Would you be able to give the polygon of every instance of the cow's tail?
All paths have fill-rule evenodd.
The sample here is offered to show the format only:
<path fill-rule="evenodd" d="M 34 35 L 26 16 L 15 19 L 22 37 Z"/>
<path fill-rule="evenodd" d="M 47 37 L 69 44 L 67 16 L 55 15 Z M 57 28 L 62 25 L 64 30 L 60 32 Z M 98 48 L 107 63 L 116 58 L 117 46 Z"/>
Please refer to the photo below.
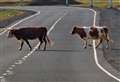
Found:
<path fill-rule="evenodd" d="M 50 37 L 49 38 L 47 34 L 46 38 L 50 46 L 53 46 L 53 42 Z"/>
<path fill-rule="evenodd" d="M 110 31 L 108 30 L 105 31 L 105 32 L 107 39 L 110 43 L 114 43 L 113 42 Z"/>
<path fill-rule="evenodd" d="M 108 28 L 103 28 L 105 35 L 110 42 L 113 43 L 113 40 L 112 40 L 110 32 Z"/>
<path fill-rule="evenodd" d="M 107 33 L 107 38 L 112 44 L 114 42 L 110 35 L 110 33 Z"/>

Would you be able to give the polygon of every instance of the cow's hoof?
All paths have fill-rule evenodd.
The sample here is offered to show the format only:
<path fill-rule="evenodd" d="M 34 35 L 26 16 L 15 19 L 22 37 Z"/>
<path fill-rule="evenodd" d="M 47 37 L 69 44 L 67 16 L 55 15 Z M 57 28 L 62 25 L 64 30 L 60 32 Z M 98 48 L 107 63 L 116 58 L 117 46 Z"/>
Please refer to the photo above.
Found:
<path fill-rule="evenodd" d="M 32 51 L 32 48 L 29 50 Z"/>
<path fill-rule="evenodd" d="M 20 51 L 23 49 L 19 48 L 19 52 Z"/>
<path fill-rule="evenodd" d="M 87 46 L 83 47 L 85 49 L 88 47 L 85 47 Z"/>
<path fill-rule="evenodd" d="M 92 45 L 90 44 L 87 46 L 92 47 Z"/>
<path fill-rule="evenodd" d="M 98 48 L 98 46 L 94 47 L 97 48 Z"/>
<path fill-rule="evenodd" d="M 45 51 L 46 51 L 46 47 L 45 49 L 42 50 Z"/>
<path fill-rule="evenodd" d="M 106 46 L 106 49 L 109 49 L 109 46 Z"/>

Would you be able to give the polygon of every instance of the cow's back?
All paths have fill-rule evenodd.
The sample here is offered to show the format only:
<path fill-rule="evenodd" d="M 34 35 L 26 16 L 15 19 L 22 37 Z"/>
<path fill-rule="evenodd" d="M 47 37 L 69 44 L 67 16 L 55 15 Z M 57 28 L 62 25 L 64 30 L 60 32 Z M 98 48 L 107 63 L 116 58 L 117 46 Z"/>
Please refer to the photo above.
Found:
<path fill-rule="evenodd" d="M 15 35 L 18 39 L 22 39 L 20 38 L 25 39 L 34 39 L 40 37 L 44 37 L 42 36 L 46 35 L 47 29 L 45 28 L 21 28 L 17 30 L 16 29 Z"/>

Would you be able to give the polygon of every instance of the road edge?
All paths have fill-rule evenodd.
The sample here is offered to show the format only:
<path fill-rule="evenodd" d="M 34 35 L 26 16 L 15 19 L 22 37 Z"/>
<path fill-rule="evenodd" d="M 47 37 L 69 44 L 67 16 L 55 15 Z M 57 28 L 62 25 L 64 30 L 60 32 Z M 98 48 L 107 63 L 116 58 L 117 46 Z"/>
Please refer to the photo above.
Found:
<path fill-rule="evenodd" d="M 31 15 L 28 16 L 20 20 L 17 21 L 19 22 L 13 23 L 14 24 L 8 27 L 2 32 L 0 32 L 0 36 L 7 32 L 7 31 L 11 29 L 20 23 L 21 23 L 31 18 L 40 14 L 40 12 L 35 11 L 33 12 L 37 12 L 35 14 Z M 27 10 L 26 9 L 26 11 L 27 11 Z M 28 9 L 28 11 L 29 11 L 29 10 Z"/>
<path fill-rule="evenodd" d="M 102 54 L 100 58 L 98 58 L 97 48 L 96 50 L 95 45 L 95 40 L 93 40 L 93 46 L 94 56 L 95 62 L 99 69 L 100 69 L 105 73 L 111 77 L 119 82 L 120 82 L 120 79 L 116 76 L 120 75 L 116 72 L 116 70 L 112 68 L 110 64 L 104 59 L 105 62 L 104 63 L 106 64 L 102 65 L 101 65 L 99 61 L 103 59 L 103 56 L 102 58 L 103 54 L 103 51 L 101 51 L 102 53 L 100 54 Z M 87 8 L 94 13 L 93 26 L 96 26 L 96 21 L 97 11 L 93 9 Z M 100 59 L 101 57 L 102 59 Z M 109 70 L 108 68 L 109 66 Z M 103 61 L 102 60 L 102 62 L 103 62 Z M 111 74 L 111 72 L 112 72 L 112 73 Z"/>

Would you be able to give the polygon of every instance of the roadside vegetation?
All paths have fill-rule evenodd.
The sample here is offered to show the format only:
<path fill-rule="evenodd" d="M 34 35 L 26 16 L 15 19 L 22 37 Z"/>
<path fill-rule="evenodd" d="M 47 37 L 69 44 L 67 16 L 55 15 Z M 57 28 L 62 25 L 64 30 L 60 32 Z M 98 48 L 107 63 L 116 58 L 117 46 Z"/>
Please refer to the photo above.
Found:
<path fill-rule="evenodd" d="M 0 0 L 0 6 L 4 6 L 8 5 L 13 6 L 22 6 L 30 4 L 32 0 Z"/>
<path fill-rule="evenodd" d="M 0 28 L 0 32 L 3 32 L 5 30 L 2 28 Z"/>
<path fill-rule="evenodd" d="M 54 4 L 52 5 L 59 4 L 64 4 L 64 6 L 66 1 L 64 0 L 0 0 L 0 5 L 29 5 L 33 3 L 35 4 L 33 5 L 45 5 Z M 75 5 L 75 4 L 78 5 L 86 7 L 89 7 L 90 5 L 90 1 L 92 0 L 68 0 L 70 4 Z M 104 8 L 108 7 L 108 0 L 93 0 L 93 6 L 95 7 Z M 120 0 L 112 0 L 113 6 L 114 7 L 118 7 L 119 6 L 120 8 Z"/>
<path fill-rule="evenodd" d="M 24 12 L 17 10 L 11 10 L 13 9 L 6 10 L 2 9 L 4 10 L 0 10 L 0 21 L 3 21 L 15 16 L 19 16 L 23 14 Z"/>
<path fill-rule="evenodd" d="M 108 7 L 108 0 L 93 0 L 93 6 L 96 7 L 100 8 L 104 8 Z M 75 0 L 80 3 L 81 3 L 81 6 L 85 6 L 86 7 L 90 6 L 90 0 Z M 118 0 L 112 0 L 113 7 L 118 7 L 119 6 L 120 8 L 120 1 Z"/>
<path fill-rule="evenodd" d="M 18 10 L 6 9 L 1 9 L 0 12 L 0 22 L 4 21 L 16 16 L 19 16 L 25 13 L 23 12 Z M 0 27 L 0 32 L 4 31 L 4 28 L 2 27 Z"/>

